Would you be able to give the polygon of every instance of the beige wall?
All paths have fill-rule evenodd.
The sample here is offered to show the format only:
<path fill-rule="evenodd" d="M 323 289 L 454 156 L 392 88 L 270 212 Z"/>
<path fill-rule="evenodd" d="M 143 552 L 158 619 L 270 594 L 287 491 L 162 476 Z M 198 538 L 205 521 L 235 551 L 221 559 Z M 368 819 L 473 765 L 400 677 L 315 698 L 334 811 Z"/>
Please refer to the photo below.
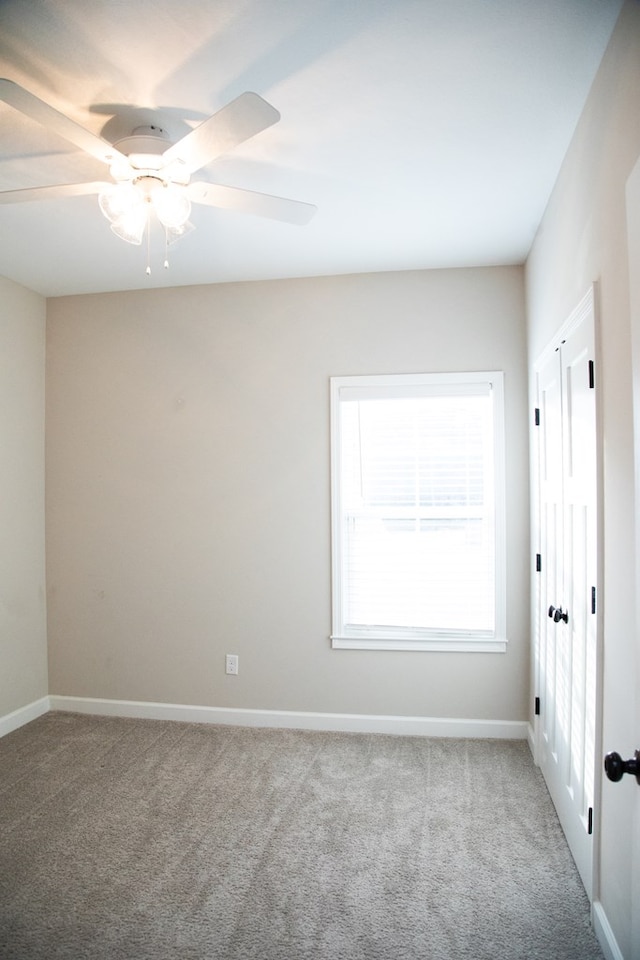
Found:
<path fill-rule="evenodd" d="M 44 384 L 45 302 L 42 297 L 0 277 L 0 543 L 0 718 L 47 695 L 47 665 L 44 561 Z"/>
<path fill-rule="evenodd" d="M 51 694 L 263 709 L 514 720 L 526 718 L 528 690 L 528 475 L 523 270 L 517 267 L 371 275 L 224 285 L 54 299 L 48 303 L 47 384 L 47 514 Z M 508 651 L 506 655 L 332 651 L 330 647 L 329 376 L 333 375 L 488 368 L 505 370 L 507 433 L 508 542 Z M 240 655 L 240 675 L 234 679 L 224 675 L 224 652 Z"/>
<path fill-rule="evenodd" d="M 634 623 L 634 481 L 630 347 L 629 290 L 625 209 L 625 184 L 640 153 L 640 4 L 626 3 L 595 82 L 528 261 L 526 272 L 530 359 L 532 363 L 593 281 L 598 281 L 600 293 L 601 343 L 600 385 L 603 420 L 604 454 L 604 750 L 627 750 L 636 736 L 633 708 L 635 700 L 633 665 Z M 625 825 L 630 823 L 631 786 L 613 786 L 605 780 L 602 801 L 602 903 L 625 957 L 630 956 L 631 905 L 629 884 L 631 847 Z"/>

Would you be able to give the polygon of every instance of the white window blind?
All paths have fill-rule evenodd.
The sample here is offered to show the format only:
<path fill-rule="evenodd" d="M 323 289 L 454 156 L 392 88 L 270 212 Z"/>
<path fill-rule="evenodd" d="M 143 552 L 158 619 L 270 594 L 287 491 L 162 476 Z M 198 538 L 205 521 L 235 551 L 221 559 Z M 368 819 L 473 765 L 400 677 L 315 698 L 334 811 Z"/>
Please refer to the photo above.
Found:
<path fill-rule="evenodd" d="M 333 646 L 415 649 L 504 649 L 504 585 L 502 379 L 501 373 L 457 374 L 332 378 Z"/>

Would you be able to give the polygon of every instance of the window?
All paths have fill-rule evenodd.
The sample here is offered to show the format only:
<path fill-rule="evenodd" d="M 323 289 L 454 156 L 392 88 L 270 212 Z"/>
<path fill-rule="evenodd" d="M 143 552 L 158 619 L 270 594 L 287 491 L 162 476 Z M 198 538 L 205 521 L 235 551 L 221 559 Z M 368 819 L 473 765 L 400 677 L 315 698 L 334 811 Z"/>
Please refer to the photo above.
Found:
<path fill-rule="evenodd" d="M 499 372 L 345 377 L 331 378 L 333 623 L 332 646 L 346 648 L 502 651 L 506 650 L 504 498 L 503 374 Z"/>

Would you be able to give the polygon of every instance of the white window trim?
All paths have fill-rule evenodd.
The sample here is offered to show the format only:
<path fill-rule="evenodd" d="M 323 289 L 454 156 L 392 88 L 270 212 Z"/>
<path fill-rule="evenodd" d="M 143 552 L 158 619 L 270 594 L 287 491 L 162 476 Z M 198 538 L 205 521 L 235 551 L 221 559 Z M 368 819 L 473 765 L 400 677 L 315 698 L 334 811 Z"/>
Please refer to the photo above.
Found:
<path fill-rule="evenodd" d="M 336 649 L 454 652 L 480 652 L 505 653 L 507 648 L 506 623 L 506 507 L 504 401 L 504 376 L 502 371 L 472 371 L 474 372 L 340 377 L 330 377 L 331 425 L 332 582 L 332 619 L 331 646 Z M 344 390 L 360 397 L 388 388 L 390 395 L 397 396 L 399 391 L 406 395 L 422 392 L 426 386 L 436 387 L 439 392 L 447 392 L 447 386 L 454 391 L 474 383 L 488 384 L 494 399 L 495 554 L 495 630 L 485 635 L 454 632 L 420 635 L 413 631 L 373 629 L 359 629 L 356 636 L 344 629 L 342 615 L 343 603 L 340 513 L 340 401 Z"/>

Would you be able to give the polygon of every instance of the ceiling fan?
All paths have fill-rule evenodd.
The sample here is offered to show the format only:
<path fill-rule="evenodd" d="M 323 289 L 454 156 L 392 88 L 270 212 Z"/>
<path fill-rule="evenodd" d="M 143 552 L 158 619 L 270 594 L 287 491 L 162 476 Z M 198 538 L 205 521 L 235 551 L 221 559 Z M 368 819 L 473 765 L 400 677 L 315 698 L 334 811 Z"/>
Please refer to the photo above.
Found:
<path fill-rule="evenodd" d="M 189 218 L 192 203 L 236 210 L 295 224 L 307 224 L 317 209 L 312 204 L 203 181 L 191 181 L 192 173 L 280 120 L 280 113 L 255 92 L 244 92 L 173 144 L 162 127 L 152 125 L 136 127 L 130 135 L 111 144 L 58 111 L 13 81 L 0 78 L 0 99 L 9 105 L 109 166 L 112 181 L 61 184 L 5 191 L 0 191 L 0 204 L 96 194 L 103 214 L 110 221 L 112 231 L 129 243 L 140 244 L 145 234 L 149 235 L 150 210 L 154 211 L 164 230 L 167 245 L 194 229 Z"/>

